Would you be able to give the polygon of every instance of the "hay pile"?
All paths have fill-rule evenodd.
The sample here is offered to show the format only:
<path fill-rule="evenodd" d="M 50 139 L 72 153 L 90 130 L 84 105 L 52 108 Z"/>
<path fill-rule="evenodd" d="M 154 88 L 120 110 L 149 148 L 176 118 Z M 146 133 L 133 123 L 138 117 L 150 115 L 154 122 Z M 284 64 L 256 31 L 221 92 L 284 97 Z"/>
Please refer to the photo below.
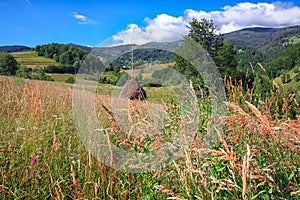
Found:
<path fill-rule="evenodd" d="M 128 80 L 127 81 L 124 85 L 120 93 L 119 98 L 126 99 L 134 100 L 138 100 L 145 101 L 146 99 L 146 94 L 145 90 L 141 87 L 140 86 L 136 80 L 132 79 Z"/>

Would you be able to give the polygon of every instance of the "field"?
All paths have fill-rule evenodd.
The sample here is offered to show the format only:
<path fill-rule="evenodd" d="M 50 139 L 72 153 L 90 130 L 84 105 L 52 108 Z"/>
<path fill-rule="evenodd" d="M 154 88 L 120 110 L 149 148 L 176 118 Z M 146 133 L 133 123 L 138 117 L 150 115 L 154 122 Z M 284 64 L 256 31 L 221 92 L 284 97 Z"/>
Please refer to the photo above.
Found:
<path fill-rule="evenodd" d="M 208 134 L 209 125 L 215 120 L 210 117 L 210 101 L 206 98 L 197 99 L 200 112 L 199 121 L 195 135 L 178 159 L 172 160 L 164 168 L 153 171 L 145 167 L 143 172 L 130 174 L 126 168 L 119 171 L 104 164 L 104 157 L 93 157 L 93 150 L 85 147 L 84 140 L 78 132 L 75 116 L 77 110 L 73 108 L 73 87 L 81 89 L 80 85 L 27 80 L 0 76 L 0 102 L 1 106 L 0 135 L 0 199 L 155 199 L 300 199 L 300 102 L 296 101 L 300 93 L 289 94 L 279 90 L 264 100 L 252 91 L 243 91 L 241 85 L 226 80 L 227 99 L 226 104 L 226 115 L 222 118 L 224 126 L 223 131 L 218 133 L 210 146 L 204 145 L 203 140 Z M 152 153 L 171 142 L 173 137 L 180 130 L 180 124 L 184 124 L 183 135 L 189 135 L 186 131 L 188 126 L 181 117 L 183 111 L 173 98 L 172 93 L 168 94 L 164 88 L 146 88 L 150 97 L 148 102 L 129 101 L 127 111 L 129 133 L 123 132 L 112 110 L 111 97 L 111 91 L 121 89 L 115 86 L 99 85 L 92 102 L 88 91 L 77 91 L 79 95 L 93 103 L 100 128 L 87 133 L 96 137 L 103 135 L 107 139 L 109 147 L 113 144 L 129 152 L 142 153 Z M 156 113 L 165 113 L 161 134 L 140 136 L 137 130 L 147 127 L 152 130 L 155 126 L 155 121 L 161 119 Z M 111 164 L 119 161 L 111 155 Z M 84 113 L 79 113 L 82 121 L 86 119 Z M 147 114 L 147 109 L 157 109 Z M 191 87 L 187 92 L 194 93 Z M 285 102 L 279 107 L 280 102 Z"/>
<path fill-rule="evenodd" d="M 141 73 L 144 79 L 150 79 L 152 75 L 155 70 L 160 70 L 170 66 L 174 66 L 175 63 L 165 63 L 167 64 L 162 64 L 151 66 L 145 67 L 143 70 L 142 68 L 136 69 L 134 70 L 134 74 L 137 75 L 139 73 Z M 132 76 L 132 70 L 124 70 L 131 76 Z"/>
<path fill-rule="evenodd" d="M 30 52 L 20 52 L 12 53 L 12 54 L 15 58 L 17 62 L 26 66 L 33 69 L 37 67 L 38 66 L 43 68 L 44 67 L 50 65 L 58 65 L 60 64 L 54 61 L 54 60 L 42 57 L 37 55 L 37 52 L 33 51 L 28 51 Z"/>

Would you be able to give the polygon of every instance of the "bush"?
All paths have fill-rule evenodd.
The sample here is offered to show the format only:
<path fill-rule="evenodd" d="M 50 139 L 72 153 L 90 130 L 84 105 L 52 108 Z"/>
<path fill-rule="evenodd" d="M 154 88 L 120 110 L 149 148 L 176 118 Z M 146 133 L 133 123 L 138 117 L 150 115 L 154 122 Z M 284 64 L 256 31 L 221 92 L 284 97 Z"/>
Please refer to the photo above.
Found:
<path fill-rule="evenodd" d="M 300 73 L 296 74 L 296 76 L 294 78 L 294 79 L 296 82 L 300 82 Z"/>
<path fill-rule="evenodd" d="M 75 79 L 73 77 L 69 77 L 69 78 L 65 80 L 65 83 L 70 83 L 71 84 L 75 83 Z"/>
<path fill-rule="evenodd" d="M 45 66 L 44 71 L 47 73 L 57 73 L 62 74 L 66 73 L 71 74 L 75 74 L 75 71 L 79 70 L 77 69 L 73 66 L 63 66 L 65 65 L 58 66 L 54 65 L 50 65 L 46 67 Z"/>
<path fill-rule="evenodd" d="M 18 70 L 17 62 L 14 57 L 10 54 L 5 52 L 0 52 L 0 75 L 15 75 L 17 70 Z"/>
<path fill-rule="evenodd" d="M 158 83 L 147 83 L 142 86 L 144 87 L 162 87 L 162 85 Z"/>
<path fill-rule="evenodd" d="M 31 78 L 31 74 L 30 74 L 32 70 L 31 68 L 27 68 L 26 66 L 22 65 L 20 65 L 18 70 L 16 72 L 16 76 L 22 78 L 30 79 Z"/>
<path fill-rule="evenodd" d="M 108 71 L 110 72 L 104 72 L 102 73 L 100 78 L 99 83 L 103 83 L 115 85 L 118 81 L 120 76 L 120 74 L 117 74 L 119 73 L 112 71 Z"/>
<path fill-rule="evenodd" d="M 32 77 L 33 79 L 38 80 L 53 81 L 54 81 L 51 76 L 46 75 L 45 71 L 43 71 L 45 70 L 39 67 L 37 67 L 34 71 L 34 75 Z"/>

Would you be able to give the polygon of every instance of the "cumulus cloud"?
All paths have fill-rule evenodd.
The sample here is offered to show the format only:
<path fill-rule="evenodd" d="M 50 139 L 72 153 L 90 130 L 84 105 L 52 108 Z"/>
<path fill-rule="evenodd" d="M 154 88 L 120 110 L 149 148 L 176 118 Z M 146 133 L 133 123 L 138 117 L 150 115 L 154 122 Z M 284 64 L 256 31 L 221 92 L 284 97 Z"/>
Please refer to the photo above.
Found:
<path fill-rule="evenodd" d="M 76 23 L 84 25 L 85 24 L 95 24 L 95 22 L 87 17 L 87 16 L 82 15 L 76 12 L 73 12 L 73 17 L 79 21 Z"/>
<path fill-rule="evenodd" d="M 150 25 L 144 28 L 142 28 L 135 24 L 131 24 L 127 26 L 127 29 L 118 33 L 112 37 L 113 41 L 113 43 L 117 45 L 120 44 L 144 44 L 146 43 L 155 41 L 156 42 L 165 42 L 177 40 L 181 38 L 181 34 L 180 36 L 179 33 L 173 31 L 169 31 L 166 27 L 160 28 L 161 27 L 150 26 Z"/>
<path fill-rule="evenodd" d="M 220 28 L 222 33 L 226 33 L 249 27 L 280 27 L 296 25 L 300 25 L 300 7 L 292 5 L 294 3 L 287 3 L 278 1 L 273 3 L 257 3 L 257 4 L 246 2 L 237 4 L 233 6 L 224 6 L 221 10 L 208 12 L 201 10 L 186 9 L 182 16 L 176 17 L 165 14 L 159 14 L 153 19 L 145 18 L 146 26 L 144 27 L 140 27 L 135 24 L 128 25 L 126 29 L 113 36 L 113 40 L 123 44 L 128 44 L 132 43 L 139 44 L 156 41 L 168 41 L 181 39 L 181 35 L 187 34 L 188 30 L 186 26 L 194 17 L 199 20 L 203 18 L 212 19 L 216 25 Z"/>

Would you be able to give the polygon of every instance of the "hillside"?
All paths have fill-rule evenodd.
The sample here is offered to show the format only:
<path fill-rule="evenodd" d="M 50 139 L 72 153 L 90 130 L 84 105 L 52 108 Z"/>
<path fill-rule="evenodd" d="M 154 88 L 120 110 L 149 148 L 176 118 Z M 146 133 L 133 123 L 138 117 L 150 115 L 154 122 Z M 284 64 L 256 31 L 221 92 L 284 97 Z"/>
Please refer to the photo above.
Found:
<path fill-rule="evenodd" d="M 232 32 L 224 35 L 224 39 L 229 42 L 232 42 L 239 51 L 238 58 L 240 65 L 248 65 L 249 62 L 253 62 L 253 63 L 266 61 L 275 57 L 299 41 L 300 35 L 300 26 L 292 26 L 294 27 L 276 28 L 248 28 L 237 31 Z"/>
<path fill-rule="evenodd" d="M 179 46 L 181 41 L 176 41 L 172 42 L 153 42 L 141 45 L 132 45 L 132 44 L 116 46 L 108 47 L 96 47 L 92 49 L 92 54 L 106 59 L 106 60 L 113 61 L 117 64 L 128 65 L 131 60 L 131 56 L 132 46 L 134 49 L 135 61 L 139 62 L 140 61 L 146 61 L 150 62 L 153 61 L 157 61 L 161 63 L 166 63 L 173 60 L 173 53 L 169 52 L 175 49 Z"/>
<path fill-rule="evenodd" d="M 38 56 L 37 52 L 33 51 L 28 51 L 26 52 L 18 52 L 12 53 L 16 60 L 19 64 L 22 64 L 29 68 L 36 68 L 37 66 L 44 67 L 48 66 L 49 65 L 58 65 L 60 64 L 56 62 L 52 59 L 41 57 L 43 56 Z"/>
<path fill-rule="evenodd" d="M 300 91 L 300 43 L 298 43 L 293 46 L 282 53 L 275 58 L 266 63 L 265 66 L 269 77 L 274 79 L 279 85 L 283 85 L 291 91 L 295 92 Z"/>
<path fill-rule="evenodd" d="M 272 46 L 276 43 L 281 42 L 285 44 L 289 41 L 290 37 L 296 35 L 300 36 L 300 26 L 292 26 L 294 27 L 276 28 L 264 28 L 258 27 L 252 28 L 248 28 L 236 31 L 230 33 L 224 34 L 224 39 L 235 44 L 236 47 L 239 48 L 246 46 L 256 47 L 262 49 L 267 47 L 268 46 Z"/>
<path fill-rule="evenodd" d="M 16 52 L 21 52 L 30 51 L 31 49 L 30 47 L 19 45 L 12 45 L 10 46 L 0 46 L 0 52 L 9 52 L 7 53 Z"/>

